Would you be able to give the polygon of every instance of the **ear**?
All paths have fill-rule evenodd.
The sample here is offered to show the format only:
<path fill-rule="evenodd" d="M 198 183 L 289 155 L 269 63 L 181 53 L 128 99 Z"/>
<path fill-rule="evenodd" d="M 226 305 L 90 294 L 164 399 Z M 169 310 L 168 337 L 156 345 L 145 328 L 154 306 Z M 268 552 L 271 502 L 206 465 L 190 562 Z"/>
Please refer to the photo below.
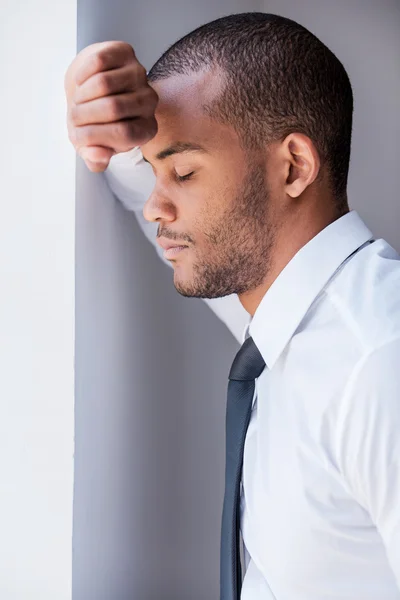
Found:
<path fill-rule="evenodd" d="M 300 133 L 290 133 L 281 144 L 281 150 L 286 166 L 286 172 L 285 191 L 290 197 L 295 198 L 299 197 L 314 181 L 317 177 L 321 166 L 319 155 L 313 143 L 309 137 Z"/>

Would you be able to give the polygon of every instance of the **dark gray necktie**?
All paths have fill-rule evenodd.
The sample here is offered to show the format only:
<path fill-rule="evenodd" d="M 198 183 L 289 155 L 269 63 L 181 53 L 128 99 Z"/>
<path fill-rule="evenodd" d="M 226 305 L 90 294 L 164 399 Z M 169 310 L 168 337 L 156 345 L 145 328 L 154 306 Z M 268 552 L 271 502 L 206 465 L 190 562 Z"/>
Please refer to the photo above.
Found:
<path fill-rule="evenodd" d="M 229 375 L 228 391 L 226 415 L 226 450 L 225 491 L 222 518 L 220 566 L 220 600 L 239 600 L 242 580 L 240 560 L 240 487 L 245 437 L 250 418 L 255 386 L 255 380 L 261 373 L 265 367 L 265 363 L 252 338 L 248 337 L 245 341 L 234 359 Z"/>

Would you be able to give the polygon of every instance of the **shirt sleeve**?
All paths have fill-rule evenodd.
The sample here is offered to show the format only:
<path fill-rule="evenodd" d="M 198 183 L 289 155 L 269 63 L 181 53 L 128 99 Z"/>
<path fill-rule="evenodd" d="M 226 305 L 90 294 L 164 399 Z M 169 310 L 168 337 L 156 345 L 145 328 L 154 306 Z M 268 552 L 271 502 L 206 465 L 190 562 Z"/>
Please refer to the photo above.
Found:
<path fill-rule="evenodd" d="M 128 210 L 136 212 L 142 212 L 145 203 L 151 194 L 155 184 L 155 177 L 151 166 L 143 160 L 143 157 L 139 145 L 127 152 L 119 153 L 112 156 L 108 166 L 104 174 L 108 184 L 114 194 Z"/>
<path fill-rule="evenodd" d="M 374 351 L 359 364 L 349 383 L 348 388 L 341 405 L 337 435 L 337 444 L 340 467 L 348 485 L 355 498 L 368 512 L 383 540 L 389 563 L 393 571 L 400 590 L 400 339 L 398 338 Z"/>
<path fill-rule="evenodd" d="M 140 227 L 146 237 L 150 242 L 162 262 L 172 269 L 172 263 L 163 257 L 163 251 L 156 242 L 158 228 L 158 224 L 147 221 L 142 214 L 144 205 L 151 194 L 155 184 L 155 177 L 151 166 L 143 160 L 140 147 L 135 147 L 129 151 L 112 156 L 109 165 L 104 174 L 111 191 L 121 202 L 127 210 L 134 212 Z M 226 325 L 238 342 L 242 343 L 243 331 L 250 317 L 241 304 L 237 295 L 233 294 L 222 298 L 210 299 L 204 299 L 205 302 L 221 321 Z"/>

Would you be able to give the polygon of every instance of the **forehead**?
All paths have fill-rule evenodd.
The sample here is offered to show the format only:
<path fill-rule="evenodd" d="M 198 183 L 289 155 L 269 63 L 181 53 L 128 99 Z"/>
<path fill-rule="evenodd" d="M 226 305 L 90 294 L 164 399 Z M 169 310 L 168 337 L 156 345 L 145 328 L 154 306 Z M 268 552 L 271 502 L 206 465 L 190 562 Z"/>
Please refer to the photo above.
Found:
<path fill-rule="evenodd" d="M 223 87 L 222 77 L 215 72 L 205 71 L 188 75 L 178 75 L 156 82 L 150 82 L 159 97 L 159 102 L 155 114 L 158 124 L 158 133 L 152 140 L 141 147 L 144 153 L 150 160 L 161 150 L 178 141 L 201 144 L 211 154 L 230 151 L 239 148 L 238 136 L 233 128 L 210 118 L 204 111 L 204 105 L 209 104 L 220 94 Z"/>

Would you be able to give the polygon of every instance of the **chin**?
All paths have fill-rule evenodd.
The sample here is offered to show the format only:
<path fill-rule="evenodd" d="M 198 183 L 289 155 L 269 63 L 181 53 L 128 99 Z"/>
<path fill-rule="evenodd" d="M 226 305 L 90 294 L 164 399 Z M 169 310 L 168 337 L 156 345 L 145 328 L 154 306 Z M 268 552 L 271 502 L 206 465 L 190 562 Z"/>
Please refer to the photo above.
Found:
<path fill-rule="evenodd" d="M 194 285 L 194 280 L 192 276 L 185 273 L 186 269 L 177 267 L 179 268 L 174 268 L 174 286 L 177 292 L 181 295 L 187 297 L 200 297 L 199 292 Z"/>
<path fill-rule="evenodd" d="M 185 277 L 183 273 L 182 274 L 182 269 L 177 269 L 174 266 L 174 277 L 173 281 L 176 291 L 182 295 L 187 296 L 191 296 L 190 291 L 192 287 L 190 278 Z"/>

